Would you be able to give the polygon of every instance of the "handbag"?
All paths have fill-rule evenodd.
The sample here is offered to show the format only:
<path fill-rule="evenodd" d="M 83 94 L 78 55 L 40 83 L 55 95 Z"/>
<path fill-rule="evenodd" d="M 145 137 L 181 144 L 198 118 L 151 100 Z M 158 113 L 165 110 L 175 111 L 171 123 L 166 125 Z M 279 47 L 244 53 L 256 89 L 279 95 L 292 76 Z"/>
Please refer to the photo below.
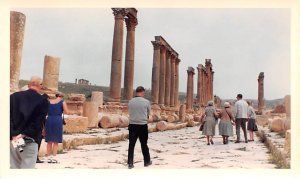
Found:
<path fill-rule="evenodd" d="M 254 131 L 258 131 L 258 128 L 256 124 L 255 123 L 253 130 Z"/>
<path fill-rule="evenodd" d="M 62 113 L 62 117 L 63 125 L 67 125 L 66 124 L 64 117 L 64 113 Z"/>
<path fill-rule="evenodd" d="M 203 131 L 203 128 L 206 121 L 204 121 L 200 126 L 199 131 Z"/>

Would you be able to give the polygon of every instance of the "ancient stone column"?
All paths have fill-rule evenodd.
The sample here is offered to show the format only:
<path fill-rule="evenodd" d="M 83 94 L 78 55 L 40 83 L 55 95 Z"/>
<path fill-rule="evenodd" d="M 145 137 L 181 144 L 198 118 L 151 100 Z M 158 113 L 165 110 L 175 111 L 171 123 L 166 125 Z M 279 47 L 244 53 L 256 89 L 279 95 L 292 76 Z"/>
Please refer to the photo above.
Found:
<path fill-rule="evenodd" d="M 124 91 L 123 95 L 124 97 L 123 99 L 127 101 L 129 101 L 133 96 L 133 86 L 134 70 L 134 66 L 135 38 L 135 28 L 138 23 L 137 22 L 137 18 L 133 16 L 129 16 L 129 17 L 125 19 L 127 30 L 126 46 L 125 65 L 124 85 Z"/>
<path fill-rule="evenodd" d="M 165 73 L 166 71 L 165 78 L 165 106 L 169 107 L 170 105 L 170 90 L 171 74 L 171 52 L 169 49 L 167 52 L 166 59 L 166 63 L 165 70 L 166 68 Z"/>
<path fill-rule="evenodd" d="M 179 107 L 180 103 L 179 102 L 179 64 L 181 60 L 178 58 L 176 58 L 175 63 L 175 88 L 174 93 L 175 91 L 174 98 L 174 105 L 175 107 Z"/>
<path fill-rule="evenodd" d="M 202 102 L 201 97 L 202 99 L 202 84 L 203 86 L 201 79 L 202 79 L 202 75 L 203 65 L 199 64 L 198 65 L 197 69 L 198 71 L 197 86 L 197 101 L 200 106 L 201 106 Z"/>
<path fill-rule="evenodd" d="M 171 85 L 170 94 L 170 106 L 173 107 L 175 106 L 175 77 L 176 79 L 175 74 L 175 58 L 176 58 L 174 54 L 172 54 L 171 57 L 171 83 L 170 87 Z"/>
<path fill-rule="evenodd" d="M 112 8 L 115 17 L 114 34 L 113 38 L 112 55 L 111 71 L 110 82 L 110 97 L 109 101 L 112 102 L 120 102 L 121 94 L 121 86 L 122 66 L 122 58 L 123 38 L 123 26 L 124 17 L 126 14 L 126 10 L 123 8 Z"/>
<path fill-rule="evenodd" d="M 22 53 L 24 36 L 25 26 L 26 16 L 23 14 L 19 12 L 11 11 L 10 14 L 10 91 L 13 92 L 18 91 L 19 87 L 18 88 L 19 82 L 20 73 L 21 61 Z"/>
<path fill-rule="evenodd" d="M 264 104 L 265 106 L 264 101 L 264 72 L 260 72 L 259 76 L 258 77 L 258 113 L 261 114 L 262 114 L 263 108 L 264 110 Z"/>
<path fill-rule="evenodd" d="M 161 46 L 160 53 L 160 73 L 159 90 L 159 103 L 160 105 L 164 105 L 165 91 L 165 71 L 166 55 L 166 48 L 165 46 Z"/>
<path fill-rule="evenodd" d="M 193 87 L 194 89 L 193 82 L 193 77 L 195 73 L 194 72 L 194 68 L 192 67 L 188 67 L 187 74 L 188 74 L 187 83 L 187 92 L 186 103 L 186 107 L 187 111 L 192 111 L 193 107 Z"/>
<path fill-rule="evenodd" d="M 161 43 L 157 41 L 151 41 L 153 45 L 154 49 L 153 55 L 153 59 L 152 76 L 152 85 L 151 89 L 152 103 L 154 104 L 158 104 L 159 87 L 160 73 L 160 49 Z"/>
<path fill-rule="evenodd" d="M 97 91 L 92 91 L 91 100 L 91 101 L 97 103 L 98 105 L 98 107 L 103 107 L 103 92 Z"/>
<path fill-rule="evenodd" d="M 43 85 L 46 89 L 47 90 L 54 91 L 58 91 L 59 72 L 60 70 L 60 58 L 56 57 L 48 56 L 46 55 L 44 59 L 44 63 L 43 80 Z"/>
<path fill-rule="evenodd" d="M 207 96 L 208 100 L 207 98 L 208 102 L 209 100 L 213 100 L 213 94 L 212 90 L 213 82 L 212 83 L 213 79 L 212 77 L 213 73 L 212 68 L 211 59 L 205 59 L 205 65 L 207 72 Z"/>

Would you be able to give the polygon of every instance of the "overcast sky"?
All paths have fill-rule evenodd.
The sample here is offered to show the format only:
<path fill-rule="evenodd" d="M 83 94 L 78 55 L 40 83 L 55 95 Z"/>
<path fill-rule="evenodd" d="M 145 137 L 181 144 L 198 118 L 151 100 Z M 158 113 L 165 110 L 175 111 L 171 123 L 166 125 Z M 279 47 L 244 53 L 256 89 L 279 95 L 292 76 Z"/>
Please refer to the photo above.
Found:
<path fill-rule="evenodd" d="M 186 92 L 187 80 L 187 68 L 190 66 L 195 68 L 194 85 L 196 94 L 197 78 L 197 64 L 205 64 L 205 59 L 211 59 L 214 72 L 214 93 L 222 99 L 235 98 L 237 93 L 242 93 L 245 98 L 257 99 L 258 93 L 258 85 L 257 80 L 260 72 L 264 72 L 265 76 L 264 83 L 264 95 L 266 99 L 274 99 L 281 98 L 290 93 L 290 9 L 262 8 L 241 8 L 227 9 L 217 8 L 213 9 L 201 8 L 176 9 L 166 8 L 137 8 L 138 24 L 136 28 L 134 87 L 141 85 L 151 89 L 151 81 L 153 57 L 153 47 L 151 43 L 155 36 L 162 36 L 172 47 L 178 53 L 181 60 L 179 71 L 179 88 L 180 92 Z M 65 82 L 75 82 L 75 79 L 87 79 L 93 84 L 104 86 L 110 86 L 110 76 L 114 22 L 114 17 L 110 8 L 87 9 L 39 8 L 32 9 L 17 8 L 11 10 L 25 13 L 26 19 L 25 34 L 20 79 L 28 79 L 33 75 L 43 76 L 44 55 L 60 57 L 61 59 L 59 80 Z M 126 26 L 124 21 L 124 35 L 122 81 L 123 86 L 126 33 Z"/>

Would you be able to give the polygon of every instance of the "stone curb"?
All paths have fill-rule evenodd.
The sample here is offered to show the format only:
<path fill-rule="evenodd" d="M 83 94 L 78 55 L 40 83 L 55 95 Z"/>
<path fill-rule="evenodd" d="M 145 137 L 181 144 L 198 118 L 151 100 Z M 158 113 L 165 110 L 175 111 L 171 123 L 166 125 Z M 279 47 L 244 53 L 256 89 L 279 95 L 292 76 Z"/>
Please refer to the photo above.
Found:
<path fill-rule="evenodd" d="M 269 132 L 271 131 L 267 128 L 263 128 L 262 126 L 258 126 L 259 129 L 257 133 L 256 133 L 262 142 L 267 146 L 270 151 L 273 158 L 274 158 L 273 162 L 281 168 L 290 169 L 290 157 L 284 150 L 284 138 L 282 138 L 276 137 L 276 133 L 274 132 Z M 274 139 L 278 138 L 277 139 L 277 140 Z"/>

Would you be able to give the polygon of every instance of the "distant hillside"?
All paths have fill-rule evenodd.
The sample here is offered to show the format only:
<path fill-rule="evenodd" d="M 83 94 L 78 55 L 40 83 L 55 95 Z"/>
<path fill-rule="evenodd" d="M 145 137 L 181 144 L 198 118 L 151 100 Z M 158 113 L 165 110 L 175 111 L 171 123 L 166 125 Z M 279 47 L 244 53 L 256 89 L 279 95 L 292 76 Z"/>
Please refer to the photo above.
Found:
<path fill-rule="evenodd" d="M 59 82 L 58 89 L 60 91 L 64 93 L 65 94 L 74 93 L 85 94 L 87 100 L 90 100 L 92 92 L 93 91 L 99 91 L 103 92 L 104 96 L 104 101 L 108 101 L 107 100 L 109 96 L 109 87 L 92 85 L 83 85 L 66 82 Z M 273 100 L 266 100 L 265 103 L 267 109 L 272 109 L 279 104 L 283 104 L 283 99 L 277 99 Z M 179 92 L 179 99 L 182 104 L 185 100 L 186 94 L 185 92 Z M 145 98 L 149 100 L 151 100 L 151 89 L 146 89 Z M 26 80 L 20 80 L 19 85 L 20 88 L 26 85 L 27 85 L 28 81 Z M 251 99 L 249 100 L 253 101 L 253 105 L 256 109 L 257 107 L 257 103 L 258 103 L 257 99 Z M 222 99 L 223 103 L 225 101 L 233 101 L 236 99 Z M 123 89 L 121 89 L 121 94 L 123 91 Z"/>

